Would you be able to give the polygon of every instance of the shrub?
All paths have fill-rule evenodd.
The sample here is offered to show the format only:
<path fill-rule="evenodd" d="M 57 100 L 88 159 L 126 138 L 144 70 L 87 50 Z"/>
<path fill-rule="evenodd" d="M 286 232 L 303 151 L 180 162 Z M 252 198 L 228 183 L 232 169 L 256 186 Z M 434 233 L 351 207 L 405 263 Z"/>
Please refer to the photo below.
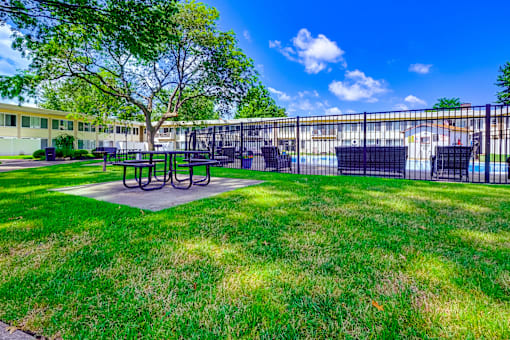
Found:
<path fill-rule="evenodd" d="M 64 157 L 64 153 L 63 150 L 59 149 L 57 149 L 56 152 L 56 157 L 60 158 Z"/>
<path fill-rule="evenodd" d="M 81 159 L 87 156 L 89 151 L 80 149 L 78 150 L 74 150 L 72 154 L 72 158 L 75 159 Z"/>
<path fill-rule="evenodd" d="M 33 155 L 32 155 L 34 159 L 40 159 L 45 158 L 45 150 L 40 149 L 35 151 L 34 151 Z"/>

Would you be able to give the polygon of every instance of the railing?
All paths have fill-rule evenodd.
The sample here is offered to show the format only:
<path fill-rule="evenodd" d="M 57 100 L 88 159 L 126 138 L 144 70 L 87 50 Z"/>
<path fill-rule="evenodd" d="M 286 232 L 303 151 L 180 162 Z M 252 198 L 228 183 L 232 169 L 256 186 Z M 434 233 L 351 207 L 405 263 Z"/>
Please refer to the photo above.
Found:
<path fill-rule="evenodd" d="M 224 148 L 235 149 L 235 160 L 222 165 L 234 168 L 246 168 L 249 162 L 243 160 L 248 153 L 253 154 L 250 169 L 262 171 L 276 171 L 309 174 L 332 175 L 345 174 L 390 177 L 404 177 L 409 179 L 463 181 L 483 183 L 510 183 L 509 161 L 510 153 L 510 106 L 489 105 L 465 107 L 456 108 L 347 114 L 343 115 L 271 119 L 262 119 L 256 122 L 236 124 L 241 129 L 214 126 L 194 131 L 188 138 L 188 148 L 207 149 L 220 157 Z"/>

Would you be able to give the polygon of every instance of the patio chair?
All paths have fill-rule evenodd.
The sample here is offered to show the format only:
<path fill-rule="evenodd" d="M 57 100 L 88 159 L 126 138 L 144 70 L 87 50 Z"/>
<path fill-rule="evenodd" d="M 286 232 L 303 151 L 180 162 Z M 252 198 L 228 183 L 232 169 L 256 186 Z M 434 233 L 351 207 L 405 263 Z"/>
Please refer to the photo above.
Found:
<path fill-rule="evenodd" d="M 275 146 L 263 146 L 261 148 L 262 154 L 264 158 L 265 164 L 265 169 L 270 168 L 276 169 L 278 171 L 287 168 L 291 171 L 292 170 L 291 165 L 291 157 L 288 155 L 280 155 L 279 149 Z"/>
<path fill-rule="evenodd" d="M 442 178 L 453 176 L 458 176 L 461 181 L 464 175 L 468 181 L 469 177 L 469 163 L 473 153 L 473 147 L 469 146 L 436 146 L 435 155 L 431 156 L 431 177 Z"/>

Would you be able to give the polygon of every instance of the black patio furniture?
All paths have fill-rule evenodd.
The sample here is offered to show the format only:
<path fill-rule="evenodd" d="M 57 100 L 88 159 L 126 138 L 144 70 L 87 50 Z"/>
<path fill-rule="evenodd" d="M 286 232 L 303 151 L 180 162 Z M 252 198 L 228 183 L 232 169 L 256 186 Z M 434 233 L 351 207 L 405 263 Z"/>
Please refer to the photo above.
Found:
<path fill-rule="evenodd" d="M 221 160 L 216 156 L 215 155 L 215 159 L 219 161 L 220 165 L 224 166 L 235 162 L 235 148 L 233 147 L 223 147 L 221 150 L 220 157 L 221 155 Z"/>
<path fill-rule="evenodd" d="M 263 146 L 261 148 L 262 154 L 264 158 L 265 164 L 265 169 L 269 168 L 273 168 L 277 171 L 287 168 L 291 171 L 292 170 L 291 165 L 291 159 L 290 155 L 280 155 L 278 147 L 274 146 Z"/>
<path fill-rule="evenodd" d="M 98 147 L 92 150 L 92 154 L 96 155 L 96 156 L 100 155 L 103 156 L 106 154 L 108 157 L 108 159 L 115 159 L 117 155 L 117 148 L 115 147 Z"/>
<path fill-rule="evenodd" d="M 113 163 L 114 166 L 123 166 L 123 183 L 126 188 L 139 188 L 145 191 L 157 190 L 162 188 L 169 182 L 175 189 L 188 189 L 193 185 L 199 185 L 204 186 L 210 184 L 210 166 L 218 165 L 218 161 L 205 158 L 193 158 L 205 155 L 210 155 L 209 151 L 202 151 L 143 151 L 136 153 L 139 155 L 138 159 L 131 159 Z M 133 168 L 135 172 L 135 177 L 136 185 L 127 184 L 126 179 L 127 167 Z M 197 180 L 194 176 L 194 168 L 202 166 L 206 168 L 206 176 Z M 178 178 L 179 168 L 188 168 L 185 178 Z M 144 180 L 143 172 L 147 168 L 149 173 Z M 148 185 L 155 182 L 161 183 L 153 187 Z M 163 165 L 163 168 L 158 168 L 158 164 Z M 188 182 L 183 186 L 178 183 Z"/>
<path fill-rule="evenodd" d="M 454 177 L 458 176 L 461 181 L 464 175 L 468 181 L 469 177 L 469 165 L 473 152 L 473 146 L 436 146 L 435 155 L 431 155 L 431 174 L 432 178 L 445 178 L 453 176 Z"/>
<path fill-rule="evenodd" d="M 347 146 L 343 147 L 340 146 L 335 148 L 337 160 L 337 169 L 340 174 L 352 171 L 368 171 L 387 172 L 401 174 L 405 179 L 406 175 L 407 147 L 405 146 L 380 146 L 354 147 Z"/>

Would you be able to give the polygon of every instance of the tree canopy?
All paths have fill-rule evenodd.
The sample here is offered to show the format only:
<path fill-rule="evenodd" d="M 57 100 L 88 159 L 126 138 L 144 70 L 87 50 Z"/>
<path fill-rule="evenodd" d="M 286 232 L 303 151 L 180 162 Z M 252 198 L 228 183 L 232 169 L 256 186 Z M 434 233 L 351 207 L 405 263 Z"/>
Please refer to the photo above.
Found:
<path fill-rule="evenodd" d="M 237 46 L 237 41 L 234 32 L 221 32 L 216 25 L 219 15 L 215 9 L 200 3 L 189 1 L 151 0 L 81 0 L 51 1 L 23 0 L 9 3 L 20 3 L 20 9 L 4 14 L 4 20 L 10 21 L 19 33 L 13 46 L 30 57 L 29 69 L 15 76 L 0 78 L 0 93 L 5 96 L 20 96 L 48 83 L 65 79 L 77 79 L 112 97 L 120 99 L 141 111 L 145 117 L 149 146 L 153 148 L 155 134 L 165 120 L 179 115 L 181 109 L 187 102 L 204 98 L 213 99 L 217 111 L 227 110 L 235 103 L 242 100 L 256 79 L 253 63 Z M 34 16 L 27 15 L 34 10 Z"/>
<path fill-rule="evenodd" d="M 496 102 L 501 104 L 510 105 L 510 62 L 506 62 L 503 66 L 501 66 L 499 70 L 500 74 L 498 75 L 496 85 L 502 89 L 497 94 L 497 100 Z"/>
<path fill-rule="evenodd" d="M 57 110 L 88 115 L 94 123 L 99 124 L 106 122 L 112 118 L 116 118 L 126 120 L 143 120 L 143 116 L 138 108 L 119 98 L 111 96 L 99 90 L 95 87 L 79 79 L 72 78 L 62 82 L 47 83 L 42 86 L 40 95 L 38 97 L 38 106 L 46 109 Z"/>
<path fill-rule="evenodd" d="M 242 100 L 236 113 L 235 118 L 254 118 L 277 117 L 285 117 L 286 115 L 285 109 L 278 106 L 265 86 L 261 84 L 259 84 L 249 89 L 247 95 Z"/>
<path fill-rule="evenodd" d="M 461 103 L 460 98 L 453 98 L 441 97 L 443 98 L 439 98 L 436 104 L 435 103 L 433 107 L 434 109 L 447 108 L 453 108 L 460 107 L 461 105 Z"/>

